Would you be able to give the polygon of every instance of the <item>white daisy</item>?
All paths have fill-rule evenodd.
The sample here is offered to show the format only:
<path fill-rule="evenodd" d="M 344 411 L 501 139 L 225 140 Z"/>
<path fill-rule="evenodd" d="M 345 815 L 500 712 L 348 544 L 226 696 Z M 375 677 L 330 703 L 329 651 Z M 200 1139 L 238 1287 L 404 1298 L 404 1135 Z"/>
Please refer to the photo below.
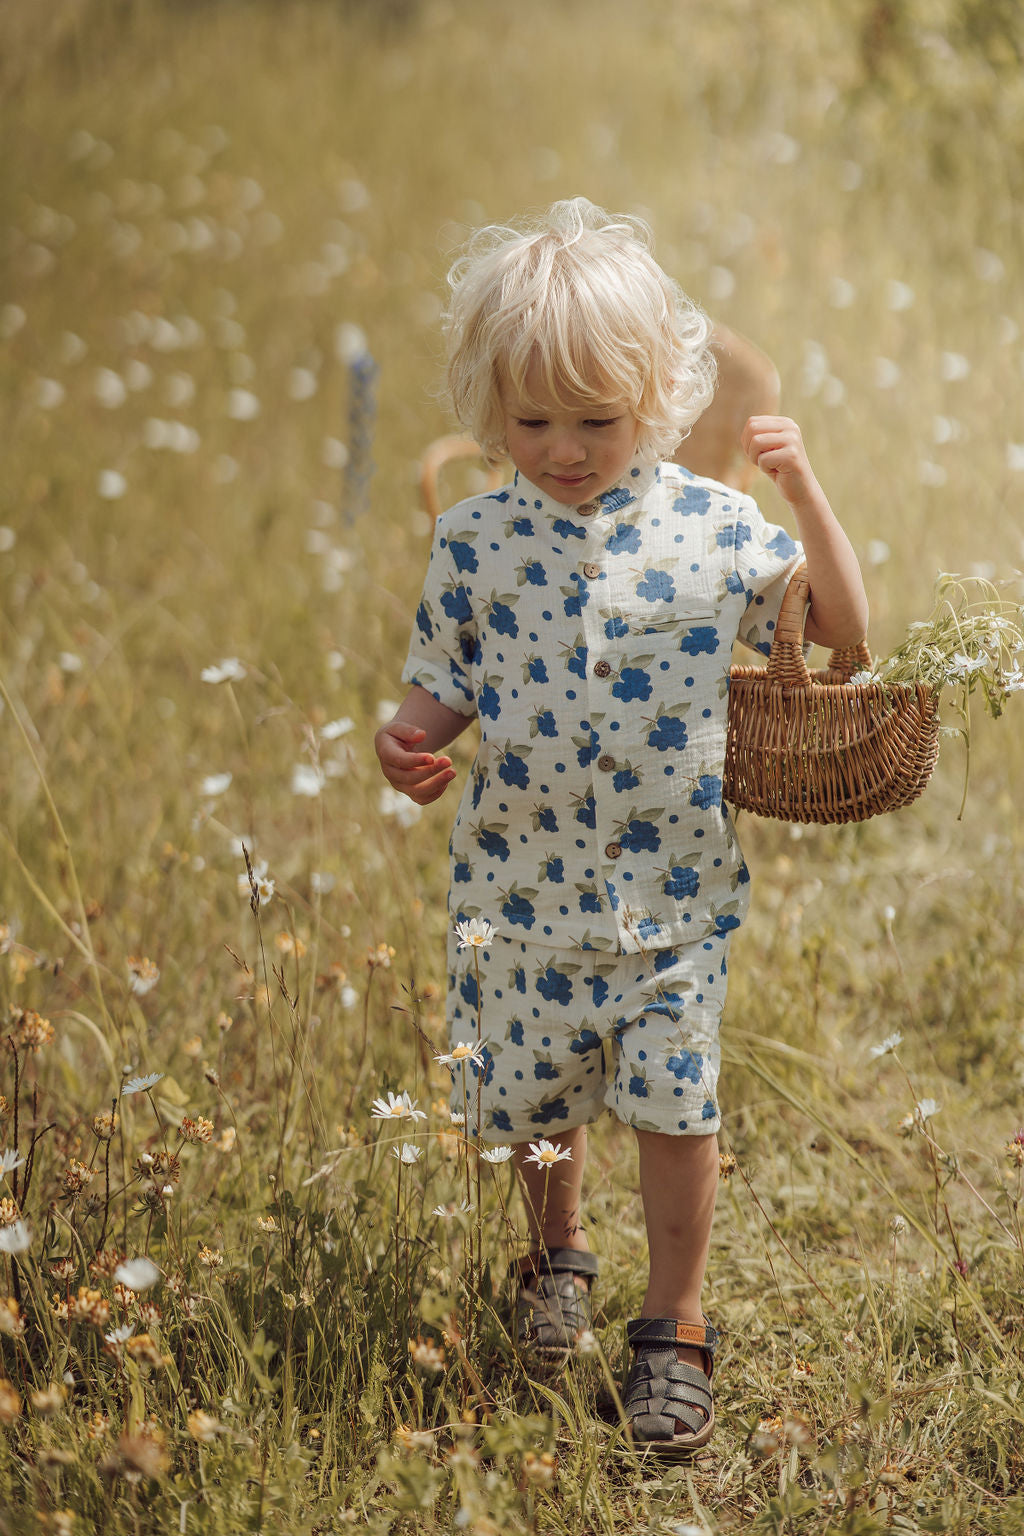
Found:
<path fill-rule="evenodd" d="M 130 1078 L 121 1088 L 121 1095 L 125 1096 L 148 1090 L 161 1080 L 164 1074 L 159 1072 Z"/>
<path fill-rule="evenodd" d="M 210 684 L 218 684 L 229 681 L 241 681 L 247 674 L 244 666 L 237 657 L 228 657 L 216 664 L 203 669 L 201 673 L 201 680 Z"/>
<path fill-rule="evenodd" d="M 0 1175 L 6 1175 L 25 1163 L 25 1158 L 17 1153 L 15 1149 L 6 1149 L 0 1156 Z"/>
<path fill-rule="evenodd" d="M 389 1090 L 386 1099 L 380 1097 L 374 1100 L 370 1113 L 372 1118 L 384 1120 L 409 1118 L 414 1120 L 427 1119 L 425 1111 L 419 1110 L 407 1091 L 397 1095 Z"/>
<path fill-rule="evenodd" d="M 439 1065 L 448 1066 L 466 1066 L 472 1064 L 479 1067 L 484 1064 L 485 1058 L 483 1054 L 486 1041 L 482 1040 L 476 1045 L 460 1042 L 455 1045 L 451 1052 L 436 1055 L 435 1059 Z"/>
<path fill-rule="evenodd" d="M 11 1224 L 0 1229 L 0 1252 L 13 1254 L 26 1251 L 30 1245 L 30 1239 L 28 1229 L 24 1222 L 18 1219 Z"/>
<path fill-rule="evenodd" d="M 491 1164 L 498 1165 L 507 1162 L 513 1155 L 513 1147 L 506 1145 L 499 1145 L 481 1152 L 481 1158 Z"/>
<path fill-rule="evenodd" d="M 469 920 L 457 922 L 455 926 L 459 942 L 458 947 L 460 951 L 466 947 L 482 948 L 489 947 L 492 943 L 497 930 L 488 920 L 480 918 L 473 918 Z"/>
<path fill-rule="evenodd" d="M 571 1149 L 564 1148 L 559 1144 L 554 1144 L 543 1138 L 537 1143 L 530 1143 L 530 1154 L 524 1160 L 528 1162 L 533 1162 L 540 1168 L 548 1168 L 556 1162 L 572 1159 Z"/>
<path fill-rule="evenodd" d="M 901 1033 L 897 1031 L 889 1035 L 879 1044 L 870 1047 L 870 1054 L 875 1057 L 880 1057 L 896 1050 L 901 1043 L 903 1038 Z"/>
<path fill-rule="evenodd" d="M 160 1280 L 161 1272 L 151 1260 L 143 1256 L 131 1260 L 127 1260 L 118 1265 L 114 1273 L 114 1278 L 116 1282 L 135 1292 L 146 1291 Z"/>
<path fill-rule="evenodd" d="M 401 1146 L 392 1148 L 392 1155 L 404 1165 L 410 1165 L 418 1161 L 422 1154 L 422 1148 L 418 1147 L 414 1143 L 404 1142 Z"/>

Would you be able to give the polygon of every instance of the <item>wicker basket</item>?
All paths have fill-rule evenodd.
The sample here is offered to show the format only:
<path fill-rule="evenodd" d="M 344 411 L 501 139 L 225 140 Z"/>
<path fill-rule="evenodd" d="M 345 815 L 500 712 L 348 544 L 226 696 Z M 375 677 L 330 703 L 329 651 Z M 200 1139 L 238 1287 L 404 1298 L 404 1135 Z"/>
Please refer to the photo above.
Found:
<path fill-rule="evenodd" d="M 723 797 L 735 808 L 786 821 L 832 823 L 858 821 L 905 806 L 921 795 L 938 755 L 938 697 L 929 685 L 907 686 L 849 682 L 853 673 L 872 666 L 866 643 L 832 652 L 828 668 L 809 672 L 803 656 L 803 624 L 810 591 L 805 567 L 800 567 L 791 580 L 782 604 L 767 666 L 735 666 L 731 669 Z"/>

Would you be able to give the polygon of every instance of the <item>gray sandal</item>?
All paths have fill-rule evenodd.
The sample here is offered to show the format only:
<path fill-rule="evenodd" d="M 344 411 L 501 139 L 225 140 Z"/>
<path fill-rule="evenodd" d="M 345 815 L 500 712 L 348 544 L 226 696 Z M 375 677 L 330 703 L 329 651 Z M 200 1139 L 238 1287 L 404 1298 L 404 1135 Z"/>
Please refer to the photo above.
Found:
<path fill-rule="evenodd" d="M 711 1381 L 718 1334 L 705 1317 L 703 1324 L 690 1324 L 671 1319 L 640 1319 L 627 1322 L 627 1344 L 636 1354 L 623 1387 L 622 1398 L 634 1445 L 667 1455 L 684 1455 L 706 1444 L 712 1435 L 715 1421 Z M 695 1347 L 701 1351 L 705 1371 L 677 1359 L 679 1345 Z"/>
<path fill-rule="evenodd" d="M 598 1272 L 598 1257 L 591 1252 L 557 1248 L 523 1256 L 509 1267 L 510 1279 L 519 1281 L 514 1306 L 514 1335 L 518 1347 L 533 1356 L 551 1360 L 564 1360 L 592 1324 L 592 1283 Z M 577 1275 L 586 1277 L 588 1284 L 584 1291 L 574 1283 Z"/>

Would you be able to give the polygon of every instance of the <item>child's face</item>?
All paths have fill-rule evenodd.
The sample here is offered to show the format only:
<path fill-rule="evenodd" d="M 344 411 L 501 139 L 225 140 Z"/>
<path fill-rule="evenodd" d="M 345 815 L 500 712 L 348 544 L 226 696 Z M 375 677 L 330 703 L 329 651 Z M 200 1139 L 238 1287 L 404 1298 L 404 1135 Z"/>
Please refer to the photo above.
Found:
<path fill-rule="evenodd" d="M 595 406 L 593 402 L 571 398 L 555 403 L 530 375 L 527 382 L 531 405 L 518 398 L 513 386 L 506 381 L 501 392 L 508 455 L 522 475 L 556 501 L 571 507 L 591 500 L 623 480 L 636 454 L 639 426 L 629 406 L 621 401 L 611 401 Z"/>

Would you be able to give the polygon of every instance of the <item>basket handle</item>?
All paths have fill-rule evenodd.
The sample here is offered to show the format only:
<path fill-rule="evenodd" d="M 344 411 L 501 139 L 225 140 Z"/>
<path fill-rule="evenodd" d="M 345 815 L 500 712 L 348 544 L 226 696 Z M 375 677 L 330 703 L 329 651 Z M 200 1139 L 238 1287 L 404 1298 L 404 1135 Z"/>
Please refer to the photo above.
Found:
<path fill-rule="evenodd" d="M 788 687 L 807 688 L 812 682 L 803 653 L 805 619 L 810 600 L 810 585 L 805 565 L 800 565 L 791 578 L 784 596 L 772 641 L 767 670 L 769 684 Z M 831 652 L 826 675 L 823 680 L 829 683 L 846 683 L 857 671 L 872 668 L 872 658 L 865 639 L 852 646 L 837 648 Z"/>

